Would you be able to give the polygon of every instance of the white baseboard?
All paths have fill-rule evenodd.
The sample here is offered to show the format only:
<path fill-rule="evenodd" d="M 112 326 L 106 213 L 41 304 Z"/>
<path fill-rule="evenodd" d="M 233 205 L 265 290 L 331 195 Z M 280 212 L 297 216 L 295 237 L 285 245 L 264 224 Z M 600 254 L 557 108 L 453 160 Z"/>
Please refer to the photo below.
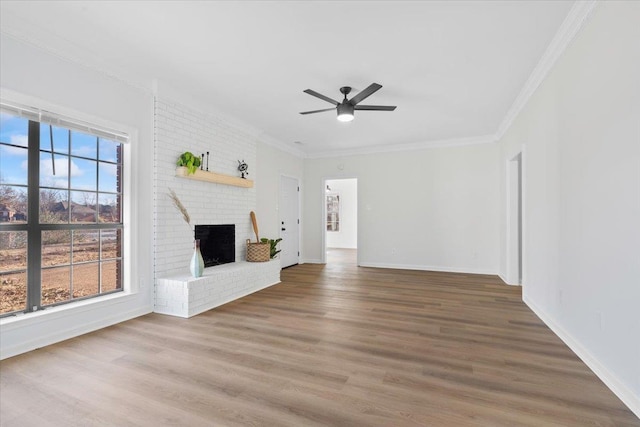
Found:
<path fill-rule="evenodd" d="M 318 259 L 304 259 L 303 261 L 302 259 L 302 264 L 324 264 L 324 262 L 322 260 Z"/>
<path fill-rule="evenodd" d="M 512 283 L 509 281 L 507 279 L 503 274 L 499 273 L 498 274 L 499 278 L 506 284 L 510 286 L 522 286 L 522 284 L 520 283 Z"/>
<path fill-rule="evenodd" d="M 47 335 L 41 336 L 30 340 L 26 340 L 12 346 L 2 346 L 0 356 L 0 360 L 8 358 L 69 339 L 123 322 L 152 312 L 151 307 L 137 308 L 128 312 L 120 312 L 108 317 L 98 319 L 92 322 L 82 324 L 76 327 L 60 330 Z"/>
<path fill-rule="evenodd" d="M 448 267 L 438 266 L 419 265 L 403 264 L 377 263 L 362 262 L 358 266 L 365 267 L 396 269 L 416 270 L 427 271 L 449 272 L 454 273 L 479 274 L 490 275 L 498 275 L 495 270 L 471 268 Z"/>
<path fill-rule="evenodd" d="M 605 384 L 634 414 L 640 418 L 640 398 L 614 375 L 595 357 L 565 330 L 550 316 L 525 295 L 523 295 L 523 300 L 528 307 L 563 341 Z"/>

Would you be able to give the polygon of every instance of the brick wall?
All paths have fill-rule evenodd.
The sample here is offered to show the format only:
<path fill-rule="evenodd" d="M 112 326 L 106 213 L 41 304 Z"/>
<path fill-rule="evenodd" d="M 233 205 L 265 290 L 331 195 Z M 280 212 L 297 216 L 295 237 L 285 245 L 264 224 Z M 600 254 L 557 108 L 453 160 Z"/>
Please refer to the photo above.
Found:
<path fill-rule="evenodd" d="M 237 170 L 238 160 L 245 160 L 249 166 L 249 178 L 253 177 L 256 165 L 256 138 L 251 132 L 211 115 L 199 112 L 176 102 L 155 98 L 155 145 L 154 164 L 154 246 L 155 278 L 184 273 L 188 273 L 193 247 L 193 236 L 168 196 L 168 187 L 173 189 L 190 214 L 192 227 L 197 224 L 236 224 L 236 261 L 246 260 L 245 240 L 253 235 L 249 212 L 256 209 L 256 190 L 185 179 L 175 176 L 176 160 L 183 151 L 191 151 L 195 156 L 209 151 L 209 171 L 236 176 L 241 176 Z"/>

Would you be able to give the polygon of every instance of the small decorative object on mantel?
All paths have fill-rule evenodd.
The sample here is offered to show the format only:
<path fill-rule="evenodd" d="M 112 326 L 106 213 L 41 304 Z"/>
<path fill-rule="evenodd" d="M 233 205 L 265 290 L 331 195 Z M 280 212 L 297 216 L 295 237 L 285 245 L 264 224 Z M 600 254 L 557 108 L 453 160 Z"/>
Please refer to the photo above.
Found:
<path fill-rule="evenodd" d="M 187 168 L 189 174 L 194 174 L 198 168 L 201 164 L 201 160 L 199 157 L 195 156 L 190 152 L 187 151 L 181 154 L 176 162 L 177 166 L 183 166 Z"/>
<path fill-rule="evenodd" d="M 194 251 L 190 263 L 190 270 L 193 277 L 197 278 L 202 276 L 204 268 L 204 261 L 200 249 L 200 242 L 197 238 L 194 243 Z M 175 192 L 169 187 L 169 195 L 176 209 L 181 213 L 184 220 L 187 224 L 190 230 L 192 236 L 194 236 L 194 231 L 190 224 L 190 217 L 186 208 L 181 202 Z"/>
<path fill-rule="evenodd" d="M 245 174 L 248 175 L 247 169 L 248 171 L 248 166 L 244 160 L 240 161 L 239 159 L 238 161 L 238 169 L 241 173 L 241 178 L 246 179 Z"/>
<path fill-rule="evenodd" d="M 251 210 L 250 215 L 253 227 L 256 237 L 256 243 L 251 243 L 250 239 L 247 239 L 247 262 L 266 262 L 270 260 L 270 247 L 269 243 L 261 243 L 260 239 L 258 235 L 258 228 L 255 213 Z"/>
<path fill-rule="evenodd" d="M 209 151 L 206 152 L 207 156 L 206 167 L 206 171 L 209 171 Z"/>

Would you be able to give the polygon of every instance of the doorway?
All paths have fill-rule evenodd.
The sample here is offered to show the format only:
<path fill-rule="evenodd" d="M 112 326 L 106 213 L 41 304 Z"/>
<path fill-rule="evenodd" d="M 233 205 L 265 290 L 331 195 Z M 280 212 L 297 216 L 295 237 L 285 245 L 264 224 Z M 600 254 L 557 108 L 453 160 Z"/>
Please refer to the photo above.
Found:
<path fill-rule="evenodd" d="M 280 182 L 279 208 L 280 230 L 280 237 L 282 240 L 279 245 L 280 251 L 281 267 L 285 268 L 299 263 L 300 216 L 299 215 L 299 179 L 281 175 Z"/>
<path fill-rule="evenodd" d="M 507 207 L 507 283 L 513 285 L 521 285 L 523 276 L 523 220 L 522 169 L 522 151 L 509 160 L 507 166 L 507 180 L 508 184 L 507 193 L 508 196 Z"/>
<path fill-rule="evenodd" d="M 358 184 L 356 178 L 326 179 L 324 183 L 324 195 L 323 212 L 324 248 L 325 260 L 326 264 L 357 264 L 358 218 Z"/>

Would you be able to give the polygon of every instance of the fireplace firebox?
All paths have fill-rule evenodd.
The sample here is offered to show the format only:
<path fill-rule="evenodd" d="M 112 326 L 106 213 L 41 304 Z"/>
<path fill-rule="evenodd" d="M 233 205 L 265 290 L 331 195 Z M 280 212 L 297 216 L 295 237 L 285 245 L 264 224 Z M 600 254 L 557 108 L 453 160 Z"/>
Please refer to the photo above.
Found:
<path fill-rule="evenodd" d="M 235 224 L 224 224 L 222 225 L 195 225 L 195 238 L 200 240 L 200 248 L 205 265 L 207 267 L 235 262 Z"/>

